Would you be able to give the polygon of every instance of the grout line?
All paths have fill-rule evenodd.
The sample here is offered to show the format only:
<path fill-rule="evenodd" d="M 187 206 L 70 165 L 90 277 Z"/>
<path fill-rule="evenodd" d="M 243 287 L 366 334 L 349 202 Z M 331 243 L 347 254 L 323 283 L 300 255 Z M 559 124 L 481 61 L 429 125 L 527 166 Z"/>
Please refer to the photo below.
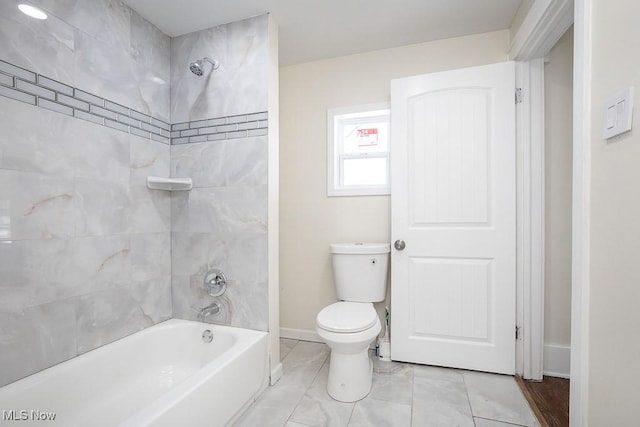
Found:
<path fill-rule="evenodd" d="M 330 353 L 325 356 L 324 362 L 320 366 L 313 379 L 306 388 L 304 392 L 297 402 L 287 419 L 289 421 L 299 423 L 296 421 L 291 419 L 291 418 L 302 401 L 307 394 L 307 393 L 313 386 L 315 382 L 323 368 L 326 363 L 328 363 Z M 301 341 L 299 339 L 296 345 Z M 303 422 L 298 424 L 304 424 Z"/>
<path fill-rule="evenodd" d="M 356 404 L 357 406 L 359 402 L 360 401 L 356 401 L 351 410 L 349 417 L 347 421 L 347 425 L 348 427 L 351 422 L 351 420 L 355 411 Z"/>
<path fill-rule="evenodd" d="M 475 423 L 475 418 L 482 419 L 489 421 L 492 421 L 504 424 L 511 426 L 524 427 L 530 427 L 525 425 L 519 424 L 514 424 L 514 423 L 497 420 L 484 417 L 476 416 L 478 417 L 474 417 L 474 425 Z"/>
<path fill-rule="evenodd" d="M 413 424 L 413 416 L 414 400 L 415 378 L 415 366 L 411 364 L 411 391 L 410 412 L 410 426 L 414 425 Z"/>
<path fill-rule="evenodd" d="M 461 372 L 460 374 L 462 378 L 465 389 L 466 397 L 467 395 L 467 400 L 474 425 L 475 426 L 473 407 L 471 404 L 471 402 L 468 387 L 464 373 L 465 372 Z"/>

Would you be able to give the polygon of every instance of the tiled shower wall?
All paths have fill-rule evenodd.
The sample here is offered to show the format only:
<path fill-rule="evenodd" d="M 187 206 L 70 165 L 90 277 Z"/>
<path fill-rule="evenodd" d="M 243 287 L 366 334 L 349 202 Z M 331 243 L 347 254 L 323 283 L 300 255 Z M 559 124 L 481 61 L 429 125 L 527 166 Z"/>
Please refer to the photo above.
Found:
<path fill-rule="evenodd" d="M 229 280 L 228 292 L 218 299 L 224 309 L 212 322 L 266 330 L 268 315 L 267 286 L 267 15 L 171 39 L 117 0 L 33 0 L 50 14 L 46 21 L 36 21 L 18 13 L 15 0 L 5 0 L 0 3 L 0 386 L 171 317 L 195 319 L 199 310 L 214 300 L 202 291 L 203 277 L 209 268 L 223 268 Z M 146 176 L 193 177 L 195 188 L 190 192 L 170 194 L 145 188 Z M 221 61 L 221 68 L 200 78 L 189 73 L 187 63 L 206 55 Z"/>
<path fill-rule="evenodd" d="M 172 193 L 172 281 L 173 315 L 178 318 L 195 319 L 200 309 L 215 301 L 222 303 L 221 313 L 209 319 L 217 323 L 263 330 L 268 330 L 267 185 L 267 112 L 268 17 L 264 15 L 171 39 L 171 113 L 173 144 L 171 148 L 171 177 L 193 177 L 193 191 Z M 203 283 L 206 272 L 213 268 L 223 269 L 228 279 L 228 290 L 222 297 L 212 298 L 203 291 Z M 186 65 L 192 61 L 206 56 L 218 60 L 221 68 L 195 79 Z"/>
<path fill-rule="evenodd" d="M 170 173 L 169 118 L 169 38 L 117 0 L 31 0 L 49 13 L 49 19 L 41 22 L 22 15 L 13 0 L 0 1 L 0 57 L 1 63 L 0 95 L 0 386 L 171 317 L 170 224 L 170 195 L 145 188 L 146 175 L 166 176 Z"/>

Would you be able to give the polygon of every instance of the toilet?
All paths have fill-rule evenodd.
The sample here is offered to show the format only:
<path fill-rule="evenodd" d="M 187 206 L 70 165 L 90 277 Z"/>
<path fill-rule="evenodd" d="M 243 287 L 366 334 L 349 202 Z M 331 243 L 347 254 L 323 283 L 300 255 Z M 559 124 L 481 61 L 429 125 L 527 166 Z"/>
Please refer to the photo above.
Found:
<path fill-rule="evenodd" d="M 365 397 L 371 389 L 373 365 L 368 353 L 369 347 L 381 331 L 381 323 L 372 303 L 385 300 L 390 248 L 389 243 L 347 243 L 347 244 L 330 244 L 331 249 L 336 290 L 339 301 L 324 308 L 317 314 L 316 329 L 318 334 L 330 348 L 331 352 L 327 390 L 329 395 L 336 400 L 344 402 L 355 402 Z"/>

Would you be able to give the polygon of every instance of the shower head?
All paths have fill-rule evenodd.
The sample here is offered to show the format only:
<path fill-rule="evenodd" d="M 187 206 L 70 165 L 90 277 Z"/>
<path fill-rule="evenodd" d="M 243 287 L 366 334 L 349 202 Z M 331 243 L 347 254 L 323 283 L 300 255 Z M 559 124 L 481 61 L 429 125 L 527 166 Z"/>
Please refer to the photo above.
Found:
<path fill-rule="evenodd" d="M 212 69 L 215 70 L 219 68 L 219 62 L 206 57 L 201 59 L 200 59 L 190 63 L 189 66 L 191 72 L 197 76 L 201 76 L 205 73 L 203 72 L 205 62 L 208 62 L 212 64 Z"/>

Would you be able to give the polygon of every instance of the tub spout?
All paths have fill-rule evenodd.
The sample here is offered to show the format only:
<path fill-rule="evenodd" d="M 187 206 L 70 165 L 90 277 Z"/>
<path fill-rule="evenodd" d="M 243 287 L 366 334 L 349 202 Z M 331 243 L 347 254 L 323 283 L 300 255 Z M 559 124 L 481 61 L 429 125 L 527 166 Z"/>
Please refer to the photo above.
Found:
<path fill-rule="evenodd" d="M 200 310 L 199 314 L 198 315 L 198 321 L 203 322 L 206 317 L 213 315 L 217 315 L 220 311 L 220 306 L 217 302 L 213 302 L 213 303 L 206 307 Z"/>

